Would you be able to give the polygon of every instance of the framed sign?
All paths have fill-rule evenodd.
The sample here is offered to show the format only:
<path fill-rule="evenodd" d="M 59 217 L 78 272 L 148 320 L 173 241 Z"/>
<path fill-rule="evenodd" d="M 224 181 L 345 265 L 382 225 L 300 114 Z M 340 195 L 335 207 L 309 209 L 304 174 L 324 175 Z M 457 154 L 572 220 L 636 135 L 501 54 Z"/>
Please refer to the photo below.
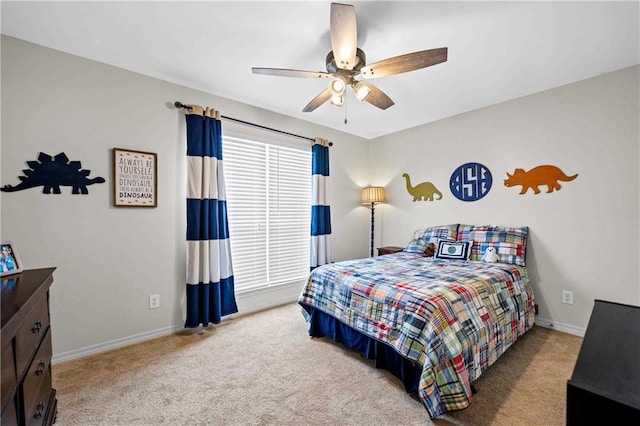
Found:
<path fill-rule="evenodd" d="M 114 192 L 114 202 L 115 206 L 131 207 L 157 207 L 157 155 L 154 153 L 117 148 L 113 148 Z"/>
<path fill-rule="evenodd" d="M 0 276 L 3 276 L 15 274 L 22 272 L 23 266 L 15 249 L 15 247 L 11 241 L 3 241 L 0 245 Z"/>

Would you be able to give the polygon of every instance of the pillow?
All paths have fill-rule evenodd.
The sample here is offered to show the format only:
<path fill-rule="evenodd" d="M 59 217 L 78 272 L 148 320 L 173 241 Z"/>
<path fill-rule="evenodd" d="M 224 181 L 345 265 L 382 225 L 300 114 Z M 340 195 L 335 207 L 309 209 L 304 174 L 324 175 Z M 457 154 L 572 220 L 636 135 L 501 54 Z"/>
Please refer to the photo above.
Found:
<path fill-rule="evenodd" d="M 439 259 L 468 260 L 471 250 L 473 243 L 474 242 L 470 240 L 466 241 L 454 241 L 440 240 L 438 243 L 438 248 L 435 257 Z"/>
<path fill-rule="evenodd" d="M 519 265 L 524 267 L 524 256 L 521 249 L 521 245 L 510 243 L 503 242 L 505 243 L 479 243 L 475 246 L 479 246 L 478 251 L 481 252 L 480 260 L 484 254 L 489 246 L 493 246 L 495 248 L 499 258 L 499 263 L 507 263 Z M 520 256 L 523 260 L 521 265 L 518 263 Z"/>
<path fill-rule="evenodd" d="M 513 265 L 525 266 L 526 252 L 526 245 L 528 233 L 528 227 L 510 227 L 492 226 L 486 225 L 482 226 L 466 225 L 459 225 L 457 240 L 473 240 L 474 244 L 471 250 L 470 260 L 481 260 L 487 247 L 491 246 L 495 247 L 500 259 L 500 263 L 515 264 Z"/>
<path fill-rule="evenodd" d="M 413 253 L 423 253 L 430 242 L 433 242 L 437 247 L 438 240 L 442 239 L 449 240 L 456 240 L 458 227 L 458 224 L 449 224 L 451 225 L 436 226 L 423 229 L 419 229 L 415 231 L 410 241 L 403 251 Z"/>

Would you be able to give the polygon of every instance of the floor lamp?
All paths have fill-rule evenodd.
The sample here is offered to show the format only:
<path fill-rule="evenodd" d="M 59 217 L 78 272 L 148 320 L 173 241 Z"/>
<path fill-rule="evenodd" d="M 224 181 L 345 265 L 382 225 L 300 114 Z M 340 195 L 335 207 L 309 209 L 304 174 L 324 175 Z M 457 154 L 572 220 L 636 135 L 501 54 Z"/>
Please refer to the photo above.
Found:
<path fill-rule="evenodd" d="M 370 256 L 373 257 L 374 255 L 374 209 L 376 203 L 385 203 L 385 195 L 383 187 L 367 187 L 362 189 L 362 203 L 366 205 L 370 205 L 371 213 L 371 227 Z"/>

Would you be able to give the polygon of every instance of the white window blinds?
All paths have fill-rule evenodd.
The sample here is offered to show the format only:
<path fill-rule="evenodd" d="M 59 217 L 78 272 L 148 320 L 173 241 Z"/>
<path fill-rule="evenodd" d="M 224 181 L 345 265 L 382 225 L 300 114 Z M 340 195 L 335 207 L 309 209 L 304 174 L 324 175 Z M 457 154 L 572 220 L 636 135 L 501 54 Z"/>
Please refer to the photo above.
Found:
<path fill-rule="evenodd" d="M 311 151 L 309 146 L 299 149 L 226 136 L 223 145 L 223 157 L 232 258 L 236 293 L 261 288 L 286 284 L 306 279 L 309 273 L 311 182 Z"/>

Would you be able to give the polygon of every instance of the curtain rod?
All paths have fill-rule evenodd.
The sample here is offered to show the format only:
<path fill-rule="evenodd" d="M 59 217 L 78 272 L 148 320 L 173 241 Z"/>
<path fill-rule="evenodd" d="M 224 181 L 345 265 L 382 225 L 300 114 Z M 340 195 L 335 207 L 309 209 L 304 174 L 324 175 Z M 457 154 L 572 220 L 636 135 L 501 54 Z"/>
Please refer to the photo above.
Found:
<path fill-rule="evenodd" d="M 259 128 L 263 130 L 274 132 L 307 140 L 315 142 L 315 139 L 308 137 L 295 134 L 272 128 L 257 124 L 234 118 L 222 115 L 221 114 L 221 118 L 227 120 L 239 123 L 245 125 L 254 127 Z M 177 108 L 182 108 L 190 110 L 193 108 L 190 105 L 184 104 L 178 101 L 173 104 Z M 331 147 L 334 142 L 329 141 L 328 143 Z"/>

